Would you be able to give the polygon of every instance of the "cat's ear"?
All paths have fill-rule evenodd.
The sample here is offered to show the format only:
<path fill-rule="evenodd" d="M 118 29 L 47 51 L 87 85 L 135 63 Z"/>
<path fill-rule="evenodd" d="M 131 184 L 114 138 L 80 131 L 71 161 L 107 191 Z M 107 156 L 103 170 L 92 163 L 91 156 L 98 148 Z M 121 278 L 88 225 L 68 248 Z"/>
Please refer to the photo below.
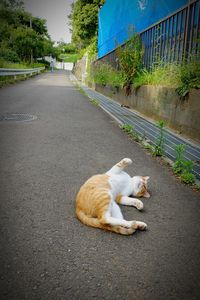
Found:
<path fill-rule="evenodd" d="M 143 197 L 148 198 L 150 197 L 150 195 L 148 191 L 145 191 L 145 194 L 144 192 Z"/>
<path fill-rule="evenodd" d="M 143 178 L 146 183 L 148 181 L 150 177 L 148 176 L 144 176 Z"/>

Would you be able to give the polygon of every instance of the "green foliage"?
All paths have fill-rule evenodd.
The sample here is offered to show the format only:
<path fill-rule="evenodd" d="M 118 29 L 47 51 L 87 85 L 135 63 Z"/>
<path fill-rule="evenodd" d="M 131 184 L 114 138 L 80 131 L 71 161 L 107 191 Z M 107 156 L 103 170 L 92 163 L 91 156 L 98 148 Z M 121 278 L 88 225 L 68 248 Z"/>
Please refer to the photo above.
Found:
<path fill-rule="evenodd" d="M 14 62 L 17 63 L 15 62 L 20 62 L 20 59 L 17 53 L 16 52 L 16 51 L 9 49 L 4 48 L 0 48 L 0 55 L 1 59 L 2 59 L 6 61 Z"/>
<path fill-rule="evenodd" d="M 102 0 L 77 0 L 76 2 L 72 4 L 72 10 L 71 15 L 67 16 L 70 18 L 70 22 L 72 27 L 72 41 L 78 49 L 80 49 L 84 48 L 89 45 L 93 37 L 96 35 L 98 23 L 98 13 L 99 5 L 102 5 L 104 1 Z"/>
<path fill-rule="evenodd" d="M 180 174 L 182 172 L 183 168 L 183 161 L 184 161 L 183 159 L 186 148 L 186 145 L 184 144 L 180 144 L 176 146 L 175 147 L 176 155 L 176 159 L 174 164 L 173 165 L 173 170 L 175 174 Z"/>
<path fill-rule="evenodd" d="M 178 65 L 174 64 L 167 64 L 164 66 L 157 66 L 153 69 L 150 71 L 144 69 L 134 78 L 133 85 L 135 89 L 136 89 L 143 85 L 160 85 L 170 87 L 176 87 L 181 83 L 180 74 L 180 68 Z"/>
<path fill-rule="evenodd" d="M 181 177 L 181 181 L 187 184 L 193 184 L 195 182 L 196 178 L 194 174 L 190 173 L 184 173 L 179 177 Z"/>
<path fill-rule="evenodd" d="M 87 50 L 87 48 L 83 48 L 79 50 L 78 55 L 78 60 L 79 60 L 86 54 Z"/>
<path fill-rule="evenodd" d="M 95 99 L 91 99 L 90 101 L 93 105 L 98 106 L 99 106 L 99 102 Z"/>
<path fill-rule="evenodd" d="M 95 60 L 97 59 L 97 36 L 94 36 L 91 41 L 90 45 L 87 48 L 88 58 L 90 63 L 91 63 Z"/>
<path fill-rule="evenodd" d="M 53 55 L 55 56 L 60 60 L 64 60 L 66 62 L 73 62 L 73 63 L 77 61 L 78 57 L 77 50 L 74 44 L 70 43 L 65 43 L 65 42 L 61 40 L 55 48 L 54 46 L 54 52 L 57 52 Z"/>
<path fill-rule="evenodd" d="M 156 156 L 162 156 L 164 153 L 164 144 L 165 140 L 164 133 L 165 122 L 161 120 L 157 124 L 158 129 L 159 127 L 159 135 L 157 139 L 156 140 L 156 144 L 154 148 L 153 155 Z"/>
<path fill-rule="evenodd" d="M 185 97 L 189 92 L 193 88 L 200 88 L 200 61 L 194 56 L 190 61 L 184 62 L 180 65 L 174 63 L 174 64 L 159 65 L 155 66 L 152 70 L 148 71 L 144 69 L 134 78 L 133 83 L 134 88 L 136 89 L 143 85 L 159 85 L 176 88 L 176 91 L 181 98 Z"/>
<path fill-rule="evenodd" d="M 0 60 L 0 68 L 4 68 L 17 69 L 26 69 L 35 68 L 42 67 L 45 65 L 42 63 L 37 63 L 27 64 L 17 63 L 7 62 L 3 60 Z"/>
<path fill-rule="evenodd" d="M 199 59 L 195 56 L 193 56 L 188 62 L 184 63 L 180 66 L 180 77 L 181 83 L 177 88 L 176 90 L 179 96 L 183 98 L 188 94 L 191 89 L 191 88 L 195 88 L 199 89 L 200 87 L 200 63 Z"/>
<path fill-rule="evenodd" d="M 153 154 L 155 150 L 154 146 L 150 145 L 150 144 L 145 142 L 144 140 L 142 143 L 143 148 L 151 152 L 151 154 Z"/>
<path fill-rule="evenodd" d="M 173 169 L 174 173 L 180 176 L 182 182 L 189 184 L 193 184 L 195 182 L 196 178 L 192 171 L 195 164 L 193 161 L 184 159 L 185 149 L 186 151 L 186 145 L 184 144 L 180 144 L 176 146 L 175 147 L 176 155 L 176 159 L 174 164 L 173 165 Z"/>
<path fill-rule="evenodd" d="M 0 3 L 1 4 L 2 4 L 6 7 L 10 8 L 11 9 L 22 9 L 24 4 L 23 1 L 19 0 L 1 0 Z"/>
<path fill-rule="evenodd" d="M 74 53 L 73 54 L 77 52 L 77 50 L 75 46 L 76 45 L 74 45 L 71 43 L 67 43 L 64 48 L 65 53 L 72 53 L 70 54 Z"/>
<path fill-rule="evenodd" d="M 46 20 L 34 17 L 29 13 L 25 11 L 22 6 L 23 2 L 16 0 L 7 0 L 0 2 L 0 24 L 1 22 L 0 31 L 0 58 L 6 61 L 16 62 L 23 61 L 29 62 L 33 59 L 35 59 L 38 57 L 42 57 L 45 55 L 49 55 L 53 53 L 53 43 L 50 39 L 48 33 L 46 25 Z"/>
<path fill-rule="evenodd" d="M 139 134 L 135 131 L 134 126 L 130 124 L 123 124 L 121 127 L 121 129 L 125 132 L 129 134 L 127 135 L 130 135 L 136 142 L 140 142 L 142 139 Z"/>
<path fill-rule="evenodd" d="M 65 62 L 69 62 L 74 63 L 76 62 L 78 58 L 78 54 L 70 53 L 66 53 L 68 54 L 61 54 L 59 55 L 59 59 L 64 61 Z"/>
<path fill-rule="evenodd" d="M 126 93 L 128 96 L 131 92 L 131 83 L 132 85 L 134 79 L 141 70 L 142 68 L 142 63 L 143 53 L 144 53 L 141 40 L 139 35 L 135 35 L 123 46 L 121 46 L 117 48 L 117 56 L 119 60 L 119 62 L 120 68 L 123 74 L 124 80 L 124 85 Z"/>
<path fill-rule="evenodd" d="M 107 64 L 98 63 L 92 66 L 91 71 L 90 76 L 95 83 L 103 85 L 110 85 L 115 87 L 119 87 L 123 85 L 124 80 L 123 79 L 123 75 L 121 71 L 117 71 L 109 65 Z"/>
<path fill-rule="evenodd" d="M 123 124 L 121 127 L 122 130 L 129 134 L 132 134 L 133 130 L 133 126 L 129 124 Z"/>

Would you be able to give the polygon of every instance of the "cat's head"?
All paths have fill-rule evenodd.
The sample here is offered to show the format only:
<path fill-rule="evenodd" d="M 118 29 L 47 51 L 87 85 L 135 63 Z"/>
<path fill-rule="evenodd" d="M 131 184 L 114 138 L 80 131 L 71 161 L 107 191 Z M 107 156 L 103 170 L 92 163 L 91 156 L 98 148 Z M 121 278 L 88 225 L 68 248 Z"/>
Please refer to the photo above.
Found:
<path fill-rule="evenodd" d="M 149 176 L 135 176 L 132 178 L 133 182 L 133 196 L 138 197 L 142 197 L 149 198 L 150 196 L 150 195 L 147 189 L 148 179 L 149 181 Z"/>

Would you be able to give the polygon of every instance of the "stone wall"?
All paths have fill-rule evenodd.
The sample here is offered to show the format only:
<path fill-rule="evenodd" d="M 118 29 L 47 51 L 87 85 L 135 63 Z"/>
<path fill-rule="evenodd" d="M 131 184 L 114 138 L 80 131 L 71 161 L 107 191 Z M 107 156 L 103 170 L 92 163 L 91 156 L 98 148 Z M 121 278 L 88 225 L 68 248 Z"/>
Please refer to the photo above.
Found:
<path fill-rule="evenodd" d="M 88 60 L 87 53 L 86 55 L 82 57 L 79 61 L 76 62 L 73 68 L 73 72 L 77 79 L 81 81 L 83 83 L 85 83 L 87 76 L 87 64 Z"/>

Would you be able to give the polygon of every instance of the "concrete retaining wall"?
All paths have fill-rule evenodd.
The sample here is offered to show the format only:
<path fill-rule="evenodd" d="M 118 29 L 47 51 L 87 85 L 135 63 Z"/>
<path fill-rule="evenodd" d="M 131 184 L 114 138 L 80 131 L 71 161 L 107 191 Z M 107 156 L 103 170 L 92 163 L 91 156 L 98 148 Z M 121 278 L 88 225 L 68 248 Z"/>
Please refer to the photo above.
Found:
<path fill-rule="evenodd" d="M 73 72 L 78 79 L 83 82 L 86 83 L 99 92 L 117 101 L 121 104 L 124 104 L 129 106 L 142 114 L 155 120 L 164 120 L 167 122 L 167 126 L 190 138 L 200 142 L 200 90 L 192 89 L 186 99 L 180 99 L 174 88 L 170 88 L 159 86 L 152 86 L 148 85 L 140 87 L 137 92 L 133 92 L 130 96 L 126 97 L 123 89 L 106 86 L 102 86 L 97 84 L 89 84 L 86 80 L 86 67 L 87 57 L 83 57 L 74 67 Z"/>
<path fill-rule="evenodd" d="M 141 113 L 155 120 L 159 120 L 161 119 L 167 121 L 167 126 L 199 142 L 200 142 L 200 90 L 191 90 L 188 97 L 184 100 L 179 97 L 174 89 L 160 86 L 152 86 L 148 85 L 140 87 L 137 92 L 133 92 L 130 96 L 126 97 L 123 89 L 118 89 L 106 86 L 101 86 L 96 84 L 94 89 L 99 92 L 112 98 L 122 104 L 127 105 Z"/>

